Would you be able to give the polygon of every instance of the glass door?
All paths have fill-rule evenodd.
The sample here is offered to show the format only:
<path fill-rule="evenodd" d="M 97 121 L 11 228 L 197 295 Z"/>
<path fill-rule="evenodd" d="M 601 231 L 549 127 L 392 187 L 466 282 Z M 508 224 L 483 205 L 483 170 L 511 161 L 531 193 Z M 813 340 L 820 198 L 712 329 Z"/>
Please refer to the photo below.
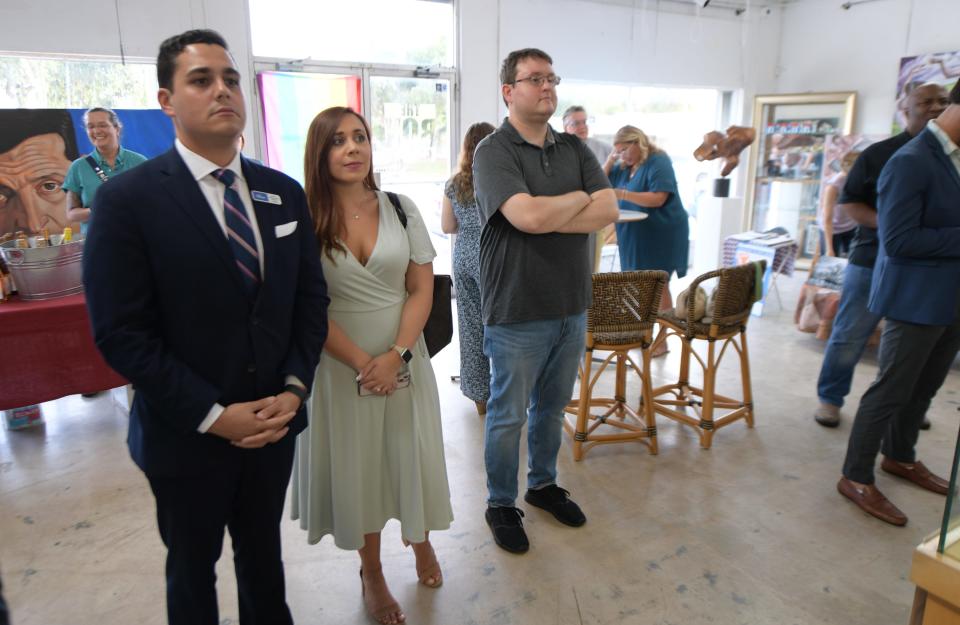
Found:
<path fill-rule="evenodd" d="M 451 103 L 451 82 L 450 78 L 428 77 L 372 75 L 370 79 L 369 117 L 373 135 L 373 163 L 382 189 L 405 194 L 415 202 L 423 217 L 438 255 L 434 262 L 434 272 L 439 273 L 451 273 L 451 248 L 449 237 L 441 231 L 440 220 L 444 183 L 451 175 L 453 164 L 450 130 L 452 126 Z"/>

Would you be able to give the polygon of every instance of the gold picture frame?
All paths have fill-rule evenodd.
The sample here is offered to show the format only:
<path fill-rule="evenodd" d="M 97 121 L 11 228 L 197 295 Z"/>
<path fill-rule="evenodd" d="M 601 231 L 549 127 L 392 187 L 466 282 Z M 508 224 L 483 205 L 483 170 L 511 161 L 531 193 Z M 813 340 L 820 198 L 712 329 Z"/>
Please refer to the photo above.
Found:
<path fill-rule="evenodd" d="M 792 227 L 802 251 L 810 218 L 810 204 L 818 202 L 821 172 L 813 162 L 802 172 L 799 164 L 788 168 L 790 172 L 781 172 L 778 165 L 769 158 L 778 149 L 773 137 L 787 138 L 794 143 L 811 142 L 810 152 L 815 152 L 818 140 L 821 144 L 827 134 L 849 135 L 853 132 L 857 95 L 855 91 L 815 93 L 763 95 L 755 96 L 752 119 L 757 138 L 750 150 L 746 197 L 742 219 L 743 230 L 764 230 L 772 226 L 767 222 L 767 209 L 762 202 L 772 202 L 770 187 L 777 186 L 787 188 L 795 195 L 797 204 L 804 204 L 794 212 L 802 213 L 796 224 L 786 224 L 788 230 Z M 813 160 L 814 154 L 808 154 L 806 160 Z M 758 204 L 758 189 L 762 198 Z M 758 223 L 758 213 L 762 220 Z M 801 259 L 800 266 L 806 264 Z"/>

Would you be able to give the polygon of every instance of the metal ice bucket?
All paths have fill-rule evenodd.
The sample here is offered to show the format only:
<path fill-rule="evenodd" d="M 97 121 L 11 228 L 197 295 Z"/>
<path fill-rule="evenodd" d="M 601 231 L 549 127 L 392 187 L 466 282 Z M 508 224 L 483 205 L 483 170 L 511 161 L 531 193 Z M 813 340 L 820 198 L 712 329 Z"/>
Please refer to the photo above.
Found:
<path fill-rule="evenodd" d="M 16 241 L 9 241 L 0 245 L 0 251 L 9 268 L 21 299 L 26 300 L 42 300 L 66 296 L 82 292 L 82 262 L 84 239 L 78 235 L 68 244 L 47 247 L 23 249 L 16 247 Z"/>

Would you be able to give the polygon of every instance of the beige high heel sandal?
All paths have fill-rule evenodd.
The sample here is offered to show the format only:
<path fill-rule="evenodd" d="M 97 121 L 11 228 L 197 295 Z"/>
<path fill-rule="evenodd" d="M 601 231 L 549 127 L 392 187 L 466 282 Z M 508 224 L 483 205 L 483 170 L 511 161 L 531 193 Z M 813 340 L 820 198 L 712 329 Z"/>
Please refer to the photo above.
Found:
<path fill-rule="evenodd" d="M 363 571 L 361 567 L 360 573 L 362 596 L 368 615 L 382 625 L 395 625 L 405 622 L 405 615 L 402 611 L 398 603 L 395 599 L 390 603 L 379 606 L 371 606 L 365 597 L 366 585 L 363 576 Z"/>
<path fill-rule="evenodd" d="M 430 549 L 432 557 L 432 562 L 425 567 L 421 569 L 419 559 L 417 557 L 416 569 L 417 575 L 420 583 L 426 587 L 435 589 L 440 587 L 443 583 L 442 571 L 438 560 L 432 546 L 429 542 L 429 540 L 425 540 Z M 402 540 L 405 547 L 411 547 L 412 543 L 403 538 Z M 414 551 L 416 557 L 416 549 Z"/>

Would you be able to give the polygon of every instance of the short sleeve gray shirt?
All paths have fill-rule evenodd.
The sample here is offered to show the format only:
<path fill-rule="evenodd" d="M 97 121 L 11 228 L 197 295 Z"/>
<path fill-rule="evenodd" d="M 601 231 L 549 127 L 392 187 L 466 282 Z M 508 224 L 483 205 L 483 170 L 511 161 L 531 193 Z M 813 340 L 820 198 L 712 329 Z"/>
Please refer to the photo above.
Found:
<path fill-rule="evenodd" d="M 594 252 L 587 234 L 565 234 L 561 233 L 529 234 L 514 227 L 499 210 L 505 202 L 519 192 L 537 196 L 557 196 L 578 190 L 589 194 L 611 187 L 596 158 L 578 137 L 549 128 L 543 148 L 527 142 L 505 118 L 503 125 L 477 145 L 474 162 L 474 186 L 482 227 L 480 246 L 480 284 L 483 320 L 486 325 L 493 325 L 564 317 L 585 311 L 591 301 L 591 276 Z"/>

